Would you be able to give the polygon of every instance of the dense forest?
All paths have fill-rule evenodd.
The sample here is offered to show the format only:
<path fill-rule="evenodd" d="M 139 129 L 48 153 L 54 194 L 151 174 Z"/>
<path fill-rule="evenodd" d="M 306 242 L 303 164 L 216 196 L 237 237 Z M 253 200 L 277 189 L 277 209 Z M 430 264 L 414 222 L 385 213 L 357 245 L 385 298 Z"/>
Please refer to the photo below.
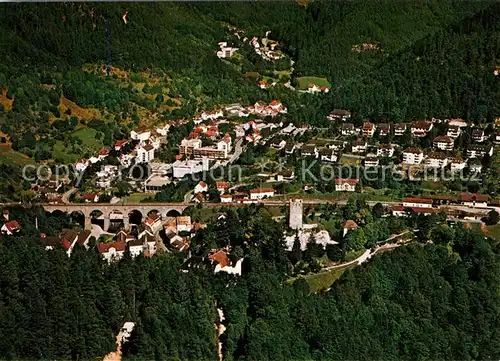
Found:
<path fill-rule="evenodd" d="M 70 223 L 65 215 L 47 215 L 40 210 L 11 209 L 11 216 L 22 221 L 23 229 L 18 236 L 0 236 L 0 333 L 0 357 L 30 359 L 95 359 L 114 349 L 114 336 L 124 321 L 134 320 L 138 325 L 130 343 L 124 350 L 126 358 L 137 360 L 153 359 L 174 360 L 217 360 L 215 324 L 217 316 L 216 307 L 221 307 L 225 312 L 227 329 L 223 335 L 224 357 L 228 360 L 330 360 L 362 359 L 445 360 L 496 359 L 500 356 L 497 345 L 500 341 L 500 299 L 497 291 L 500 277 L 500 261 L 498 249 L 492 249 L 488 241 L 469 230 L 459 227 L 437 245 L 417 243 L 377 256 L 367 264 L 347 272 L 325 293 L 311 294 L 306 282 L 300 278 L 291 285 L 284 281 L 289 277 L 292 264 L 281 243 L 282 225 L 273 221 L 262 207 L 250 206 L 227 214 L 227 218 L 213 222 L 193 240 L 192 255 L 202 254 L 205 248 L 232 244 L 244 259 L 244 276 L 214 275 L 208 263 L 181 273 L 182 257 L 177 254 L 161 254 L 149 259 L 141 257 L 133 261 L 127 256 L 117 264 L 106 267 L 96 252 L 77 248 L 70 259 L 62 250 L 44 251 L 39 232 L 53 233 Z M 38 217 L 40 231 L 35 229 L 34 217 Z"/>

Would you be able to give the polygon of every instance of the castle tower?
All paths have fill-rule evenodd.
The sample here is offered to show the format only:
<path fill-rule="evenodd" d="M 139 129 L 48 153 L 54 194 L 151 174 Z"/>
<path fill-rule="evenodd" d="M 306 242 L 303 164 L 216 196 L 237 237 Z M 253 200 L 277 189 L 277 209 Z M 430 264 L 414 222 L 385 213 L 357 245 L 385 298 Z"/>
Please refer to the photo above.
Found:
<path fill-rule="evenodd" d="M 294 199 L 290 201 L 290 205 L 289 226 L 290 228 L 298 230 L 298 229 L 302 229 L 303 225 L 303 204 L 302 199 Z"/>

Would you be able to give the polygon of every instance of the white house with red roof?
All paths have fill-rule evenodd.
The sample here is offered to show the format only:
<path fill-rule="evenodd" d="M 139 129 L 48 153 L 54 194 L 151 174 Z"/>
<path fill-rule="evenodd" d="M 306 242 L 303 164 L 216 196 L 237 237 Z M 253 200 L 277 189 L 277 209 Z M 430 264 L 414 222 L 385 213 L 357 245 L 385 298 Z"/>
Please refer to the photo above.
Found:
<path fill-rule="evenodd" d="M 229 183 L 224 181 L 219 181 L 221 182 L 216 182 L 216 187 L 218 191 L 221 195 L 225 193 L 229 187 Z"/>
<path fill-rule="evenodd" d="M 114 242 L 100 243 L 97 247 L 99 253 L 108 263 L 119 260 L 123 257 L 126 247 L 125 241 L 116 241 Z"/>
<path fill-rule="evenodd" d="M 151 136 L 151 131 L 149 130 L 132 130 L 130 134 L 131 139 L 135 140 L 144 141 L 148 141 Z"/>
<path fill-rule="evenodd" d="M 338 178 L 336 179 L 335 180 L 335 191 L 342 192 L 353 192 L 356 190 L 356 186 L 359 182 L 361 180 L 357 179 L 352 179 Z"/>
<path fill-rule="evenodd" d="M 115 151 L 121 151 L 124 146 L 130 142 L 127 140 L 117 140 L 115 143 L 114 147 Z"/>
<path fill-rule="evenodd" d="M 195 186 L 194 190 L 194 194 L 202 193 L 207 192 L 208 192 L 208 186 L 205 182 L 201 181 Z"/>
<path fill-rule="evenodd" d="M 1 231 L 3 234 L 12 235 L 18 232 L 21 228 L 21 227 L 18 221 L 15 220 L 7 222 L 2 226 Z"/>
<path fill-rule="evenodd" d="M 275 194 L 275 192 L 273 188 L 262 188 L 260 189 L 254 189 L 250 190 L 250 199 L 253 200 L 260 200 L 260 199 L 273 197 Z"/>
<path fill-rule="evenodd" d="M 82 159 L 78 161 L 74 164 L 74 166 L 76 171 L 80 172 L 84 172 L 89 165 L 89 160 L 87 159 Z"/>

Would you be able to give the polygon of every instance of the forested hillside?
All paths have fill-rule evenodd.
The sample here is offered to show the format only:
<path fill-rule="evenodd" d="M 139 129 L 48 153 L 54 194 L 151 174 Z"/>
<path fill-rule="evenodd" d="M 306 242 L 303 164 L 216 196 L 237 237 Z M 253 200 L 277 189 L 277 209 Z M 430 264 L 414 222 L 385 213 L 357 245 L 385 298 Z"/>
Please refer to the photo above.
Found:
<path fill-rule="evenodd" d="M 151 258 L 140 257 L 134 261 L 127 257 L 116 265 L 106 267 L 96 252 L 77 248 L 69 259 L 63 250 L 45 251 L 34 222 L 37 215 L 40 231 L 53 235 L 61 227 L 69 225 L 69 219 L 60 215 L 47 216 L 39 210 L 11 209 L 11 216 L 22 221 L 23 229 L 18 236 L 0 236 L 0 344 L 0 359 L 97 359 L 113 349 L 114 336 L 124 321 L 134 320 L 138 327 L 125 351 L 126 358 L 137 360 L 217 360 L 216 333 L 213 325 L 217 318 L 216 305 L 225 312 L 227 329 L 222 338 L 225 360 L 429 360 L 498 359 L 500 336 L 500 297 L 497 291 L 500 280 L 500 257 L 485 239 L 466 229 L 456 228 L 447 243 L 436 245 L 414 244 L 377 256 L 367 264 L 347 273 L 326 293 L 310 294 L 308 285 L 302 278 L 291 285 L 284 282 L 288 277 L 291 264 L 281 242 L 282 229 L 263 208 L 251 206 L 227 214 L 227 220 L 213 223 L 194 240 L 193 254 L 198 254 L 201 247 L 219 247 L 224 244 L 234 244 L 237 253 L 246 254 L 242 278 L 221 274 L 213 275 L 212 266 L 206 263 L 187 272 L 178 272 L 183 259 L 174 254 L 161 254 Z"/>

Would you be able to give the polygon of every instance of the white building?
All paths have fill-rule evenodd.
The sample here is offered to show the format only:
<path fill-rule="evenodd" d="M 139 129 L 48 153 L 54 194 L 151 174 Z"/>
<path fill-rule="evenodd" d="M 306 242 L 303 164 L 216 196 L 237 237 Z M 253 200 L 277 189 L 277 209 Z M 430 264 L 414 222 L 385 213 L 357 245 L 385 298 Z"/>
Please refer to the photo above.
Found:
<path fill-rule="evenodd" d="M 394 154 L 394 148 L 392 145 L 388 144 L 381 144 L 377 150 L 377 157 L 392 157 Z"/>
<path fill-rule="evenodd" d="M 275 193 L 274 189 L 270 188 L 266 188 L 264 189 L 254 189 L 250 191 L 250 199 L 253 200 L 260 200 L 260 199 L 273 197 Z"/>
<path fill-rule="evenodd" d="M 435 149 L 441 149 L 439 150 L 449 151 L 453 150 L 454 145 L 454 141 L 452 137 L 448 136 L 437 136 L 433 141 L 433 145 Z"/>
<path fill-rule="evenodd" d="M 206 192 L 208 191 L 208 186 L 205 182 L 201 181 L 195 186 L 194 190 L 194 194 Z"/>
<path fill-rule="evenodd" d="M 411 207 L 426 208 L 432 208 L 432 199 L 418 198 L 407 197 L 403 199 L 403 207 L 408 207 L 413 208 Z"/>
<path fill-rule="evenodd" d="M 419 164 L 423 161 L 424 155 L 422 150 L 418 148 L 414 147 L 409 147 L 403 151 L 403 163 L 406 164 L 411 165 L 415 165 Z"/>
<path fill-rule="evenodd" d="M 131 139 L 142 141 L 140 142 L 146 141 L 150 138 L 151 134 L 151 131 L 147 130 L 148 131 L 138 131 L 132 130 L 130 134 Z"/>
<path fill-rule="evenodd" d="M 154 153 L 155 147 L 151 144 L 147 144 L 143 146 L 140 146 L 136 149 L 137 153 L 136 158 L 136 163 L 147 163 L 152 162 L 150 161 L 154 159 Z"/>
<path fill-rule="evenodd" d="M 339 192 L 343 192 L 345 191 L 349 192 L 353 192 L 356 190 L 356 186 L 359 182 L 359 179 L 348 179 L 338 178 L 336 179 L 335 180 L 335 191 Z"/>
<path fill-rule="evenodd" d="M 139 240 L 130 241 L 128 244 L 130 254 L 132 258 L 134 258 L 138 256 L 144 252 L 145 246 L 143 241 L 138 239 Z"/>
<path fill-rule="evenodd" d="M 198 173 L 204 171 L 209 171 L 209 159 L 202 159 L 200 160 L 194 160 L 178 161 L 174 162 L 172 166 L 173 178 L 179 179 L 184 177 L 185 175 Z"/>
<path fill-rule="evenodd" d="M 466 163 L 461 157 L 457 156 L 457 157 L 448 158 L 448 163 L 450 164 L 450 168 L 451 172 L 458 172 L 462 170 L 466 167 Z"/>
<path fill-rule="evenodd" d="M 425 161 L 425 163 L 426 167 L 435 168 L 442 168 L 446 166 L 448 162 L 448 158 L 446 154 L 442 152 L 433 152 L 429 153 Z"/>

